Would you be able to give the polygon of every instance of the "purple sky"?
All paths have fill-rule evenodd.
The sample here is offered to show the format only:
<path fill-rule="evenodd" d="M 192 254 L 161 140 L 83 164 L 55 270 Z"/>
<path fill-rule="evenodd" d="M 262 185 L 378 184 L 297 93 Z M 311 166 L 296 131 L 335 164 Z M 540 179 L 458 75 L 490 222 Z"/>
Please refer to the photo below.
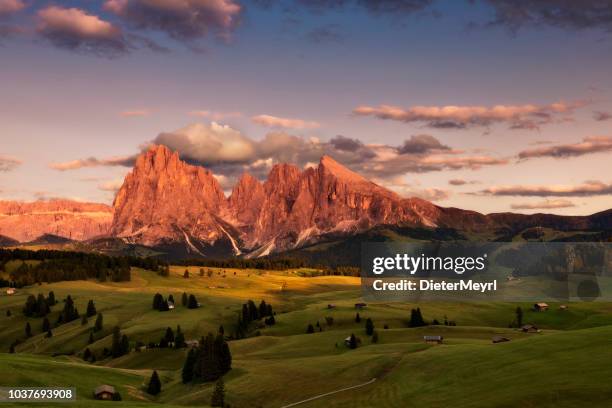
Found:
<path fill-rule="evenodd" d="M 612 207 L 612 100 L 612 6 L 602 1 L 567 2 L 550 0 L 544 5 L 516 5 L 510 0 L 468 1 L 388 0 L 374 3 L 361 0 L 258 0 L 195 0 L 40 1 L 0 0 L 0 199 L 31 199 L 59 197 L 110 203 L 134 156 L 149 142 L 163 143 L 179 151 L 184 159 L 212 168 L 227 191 L 238 174 L 247 170 L 262 179 L 275 161 L 290 161 L 304 167 L 315 164 L 321 154 L 329 154 L 347 166 L 405 196 L 421 196 L 443 206 L 454 206 L 485 212 L 512 211 L 530 213 L 588 214 Z"/>

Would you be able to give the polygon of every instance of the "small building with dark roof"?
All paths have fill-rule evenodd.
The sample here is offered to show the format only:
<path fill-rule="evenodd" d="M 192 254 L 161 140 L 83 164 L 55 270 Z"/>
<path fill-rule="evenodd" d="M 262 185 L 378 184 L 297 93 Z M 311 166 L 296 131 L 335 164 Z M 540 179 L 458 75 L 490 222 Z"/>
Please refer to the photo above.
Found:
<path fill-rule="evenodd" d="M 427 335 L 423 336 L 425 343 L 430 344 L 442 344 L 443 342 L 443 337 L 439 335 Z"/>
<path fill-rule="evenodd" d="M 113 400 L 114 396 L 115 396 L 116 392 L 114 387 L 109 385 L 99 385 L 94 391 L 94 397 L 99 400 Z"/>

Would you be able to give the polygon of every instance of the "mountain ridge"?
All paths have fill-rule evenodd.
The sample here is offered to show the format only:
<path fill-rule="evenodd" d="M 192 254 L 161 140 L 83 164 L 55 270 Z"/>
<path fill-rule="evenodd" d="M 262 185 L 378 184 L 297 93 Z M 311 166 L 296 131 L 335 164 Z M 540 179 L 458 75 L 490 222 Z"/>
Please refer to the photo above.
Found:
<path fill-rule="evenodd" d="M 505 239 L 523 230 L 535 227 L 567 231 L 608 230 L 612 228 L 612 209 L 588 216 L 563 216 L 551 214 L 482 213 L 450 207 L 441 207 L 420 198 L 405 198 L 359 175 L 328 156 L 322 156 L 318 166 L 301 169 L 294 165 L 283 163 L 275 164 L 263 182 L 246 172 L 240 177 L 227 198 L 218 181 L 209 169 L 180 160 L 179 154 L 162 145 L 153 145 L 138 157 L 133 168 L 126 176 L 110 207 L 103 204 L 71 202 L 67 200 L 27 203 L 0 201 L 0 234 L 20 242 L 33 242 L 40 236 L 50 235 L 83 242 L 100 236 L 118 238 L 131 245 L 141 245 L 169 251 L 182 250 L 185 256 L 236 256 L 257 257 L 313 245 L 332 237 L 336 238 L 356 236 L 374 228 L 388 226 L 402 231 L 407 228 L 454 229 L 467 236 L 478 236 L 487 239 Z"/>

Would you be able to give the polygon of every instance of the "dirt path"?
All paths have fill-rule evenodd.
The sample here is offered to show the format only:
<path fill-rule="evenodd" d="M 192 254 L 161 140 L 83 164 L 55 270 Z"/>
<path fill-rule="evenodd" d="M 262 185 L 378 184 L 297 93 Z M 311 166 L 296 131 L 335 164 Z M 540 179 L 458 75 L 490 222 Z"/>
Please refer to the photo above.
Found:
<path fill-rule="evenodd" d="M 287 408 L 292 407 L 308 402 L 322 398 L 327 396 L 346 391 L 366 386 L 375 382 L 377 378 L 372 378 L 370 381 L 357 385 L 340 389 L 315 396 L 307 399 L 286 405 L 280 408 Z"/>

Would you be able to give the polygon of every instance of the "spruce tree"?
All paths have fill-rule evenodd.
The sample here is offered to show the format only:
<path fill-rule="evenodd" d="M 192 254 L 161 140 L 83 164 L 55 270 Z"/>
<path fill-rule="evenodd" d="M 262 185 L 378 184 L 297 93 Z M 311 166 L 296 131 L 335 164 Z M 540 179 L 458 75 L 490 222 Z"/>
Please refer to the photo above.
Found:
<path fill-rule="evenodd" d="M 46 316 L 43 320 L 42 325 L 42 331 L 45 332 L 49 331 L 51 327 L 50 324 L 50 323 L 47 317 Z"/>
<path fill-rule="evenodd" d="M 7 317 L 11 317 L 12 313 L 11 313 L 10 309 L 7 309 L 6 314 Z"/>
<path fill-rule="evenodd" d="M 360 313 L 356 313 L 355 320 L 356 323 L 360 323 L 361 319 L 360 315 L 358 314 Z"/>
<path fill-rule="evenodd" d="M 225 333 L 223 325 L 220 325 L 218 330 L 218 334 L 222 335 L 222 337 Z"/>
<path fill-rule="evenodd" d="M 268 314 L 268 308 L 266 303 L 265 300 L 262 300 L 259 306 L 259 317 L 262 318 L 267 316 Z"/>
<path fill-rule="evenodd" d="M 185 347 L 185 338 L 183 333 L 182 332 L 180 325 L 177 326 L 176 334 L 174 340 L 174 345 L 175 349 L 177 349 Z"/>
<path fill-rule="evenodd" d="M 219 334 L 216 339 L 215 346 L 216 344 L 215 353 L 217 354 L 217 358 L 221 374 L 222 376 L 226 373 L 231 370 L 232 358 L 228 343 L 225 340 L 221 334 Z"/>
<path fill-rule="evenodd" d="M 94 343 L 94 340 L 93 331 L 90 331 L 89 339 L 88 340 L 88 344 L 90 344 Z"/>
<path fill-rule="evenodd" d="M 366 324 L 365 326 L 367 335 L 372 335 L 374 331 L 374 326 L 373 322 L 371 318 L 369 318 L 366 320 Z"/>
<path fill-rule="evenodd" d="M 186 384 L 192 381 L 194 376 L 194 368 L 196 361 L 196 352 L 194 349 L 190 349 L 185 360 L 182 371 L 182 382 Z"/>
<path fill-rule="evenodd" d="M 186 268 L 183 275 L 183 277 L 186 279 L 190 278 L 189 277 L 189 272 Z"/>
<path fill-rule="evenodd" d="M 83 315 L 81 318 L 81 325 L 87 325 L 88 321 L 88 319 L 86 315 Z"/>
<path fill-rule="evenodd" d="M 102 313 L 98 313 L 94 327 L 95 332 L 100 331 L 103 329 L 103 317 Z"/>
<path fill-rule="evenodd" d="M 159 292 L 154 295 L 152 307 L 155 310 L 160 310 L 162 306 L 163 301 L 164 301 L 162 296 Z"/>
<path fill-rule="evenodd" d="M 47 332 L 45 337 L 47 338 L 51 338 L 53 335 L 52 331 L 51 330 L 50 328 Z"/>
<path fill-rule="evenodd" d="M 167 327 L 165 334 L 165 338 L 168 343 L 174 342 L 175 338 L 175 336 L 173 330 L 172 331 L 171 327 Z"/>
<path fill-rule="evenodd" d="M 516 314 L 517 327 L 522 327 L 523 317 L 523 312 L 521 306 L 517 307 L 515 312 Z"/>
<path fill-rule="evenodd" d="M 89 300 L 87 306 L 86 315 L 87 317 L 91 317 L 97 314 L 96 308 L 94 303 L 93 300 Z"/>
<path fill-rule="evenodd" d="M 113 358 L 116 358 L 121 356 L 122 355 L 121 350 L 121 335 L 120 328 L 116 325 L 113 329 L 112 339 L 111 354 Z"/>
<path fill-rule="evenodd" d="M 127 335 L 123 334 L 121 339 L 120 346 L 120 350 L 122 355 L 128 354 L 130 350 L 129 341 Z"/>
<path fill-rule="evenodd" d="M 147 389 L 147 393 L 151 395 L 158 395 L 161 391 L 161 382 L 158 375 L 157 371 L 154 370 L 150 379 L 149 384 Z"/>
<path fill-rule="evenodd" d="M 372 340 L 371 338 L 372 343 L 378 343 L 378 332 L 375 330 L 374 329 L 372 336 Z"/>
<path fill-rule="evenodd" d="M 198 308 L 198 302 L 196 298 L 193 294 L 191 294 L 189 295 L 188 304 L 188 308 L 190 309 L 194 309 Z"/>
<path fill-rule="evenodd" d="M 89 361 L 91 358 L 91 352 L 89 348 L 86 348 L 83 355 L 83 359 L 86 361 Z"/>
<path fill-rule="evenodd" d="M 27 322 L 25 328 L 25 333 L 28 338 L 32 336 L 31 326 L 29 322 Z"/>
<path fill-rule="evenodd" d="M 224 400 L 225 396 L 225 392 L 224 383 L 222 378 L 219 378 L 216 383 L 211 399 L 211 407 L 224 407 L 225 405 Z"/>
<path fill-rule="evenodd" d="M 51 290 L 48 294 L 47 301 L 48 305 L 51 306 L 55 305 L 57 302 L 55 298 L 54 292 L 52 291 Z"/>
<path fill-rule="evenodd" d="M 187 306 L 188 304 L 188 297 L 187 293 L 183 292 L 182 297 L 182 306 Z"/>
<path fill-rule="evenodd" d="M 357 344 L 358 345 L 356 336 L 353 334 L 351 334 L 349 341 L 349 346 L 352 350 L 353 349 L 357 348 Z"/>
<path fill-rule="evenodd" d="M 306 334 L 311 334 L 315 332 L 314 328 L 312 324 L 309 324 L 307 328 Z"/>
<path fill-rule="evenodd" d="M 15 353 L 15 343 L 11 343 L 9 349 L 9 353 L 11 354 Z"/>
<path fill-rule="evenodd" d="M 174 304 L 175 304 L 175 302 L 172 294 L 170 294 L 168 298 L 168 302 L 170 302 Z"/>

